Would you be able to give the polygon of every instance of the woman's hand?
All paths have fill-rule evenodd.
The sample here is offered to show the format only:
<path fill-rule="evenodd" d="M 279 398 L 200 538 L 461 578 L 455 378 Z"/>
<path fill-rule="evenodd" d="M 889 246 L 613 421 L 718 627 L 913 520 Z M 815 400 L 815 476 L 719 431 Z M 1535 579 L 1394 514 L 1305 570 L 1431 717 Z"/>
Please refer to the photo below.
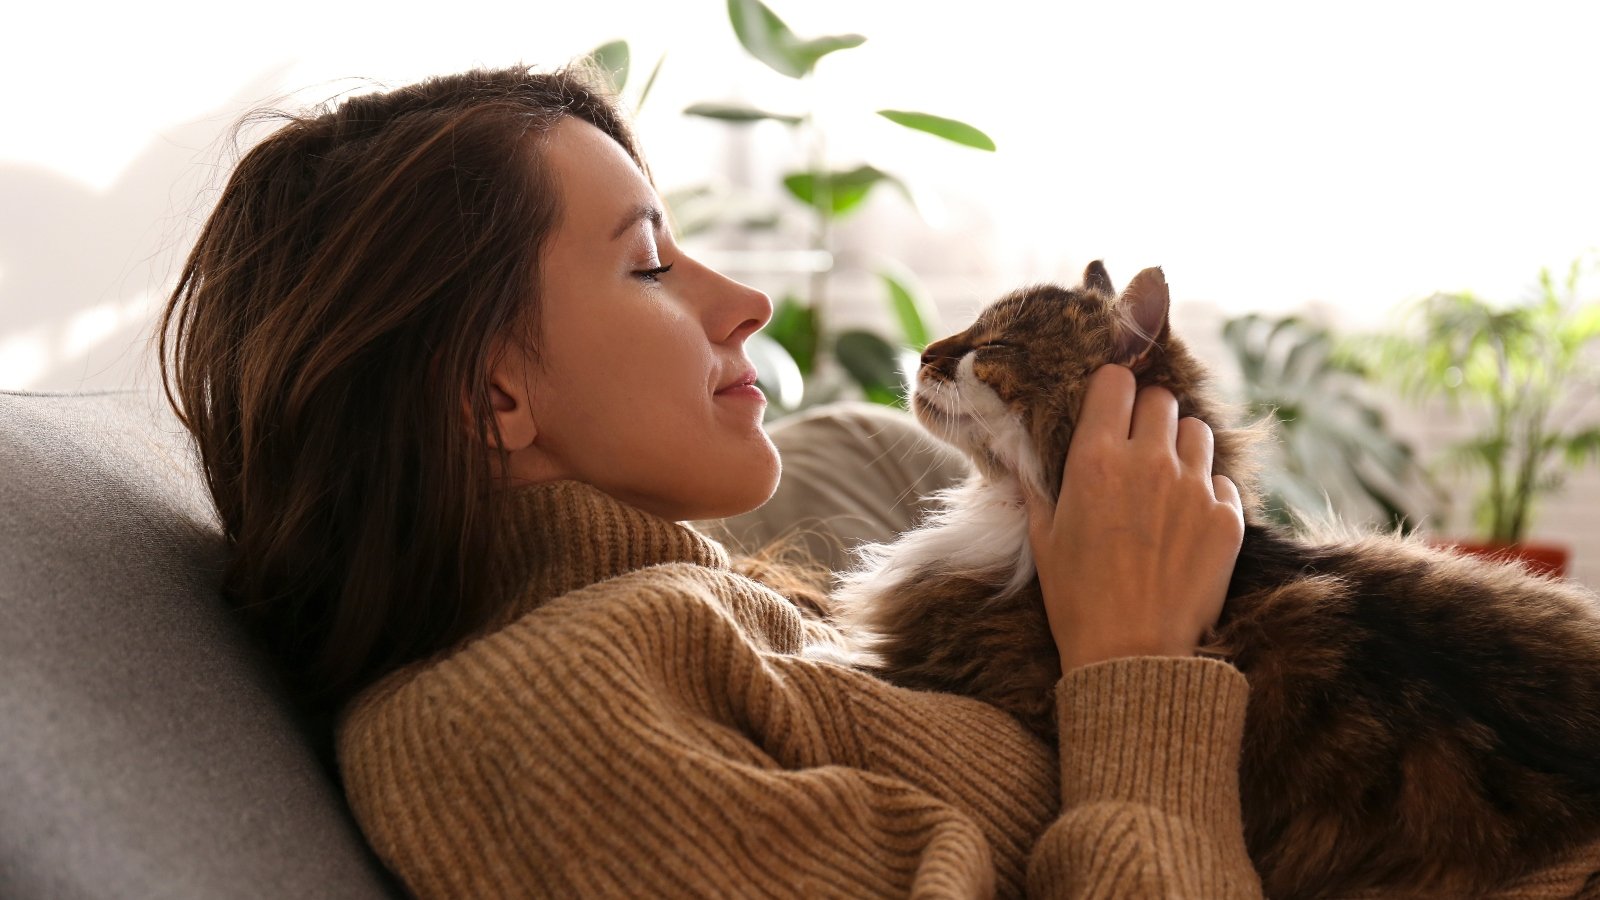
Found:
<path fill-rule="evenodd" d="M 1237 488 L 1226 476 L 1212 476 L 1213 437 L 1209 427 L 1193 416 L 1179 420 L 1176 398 L 1162 387 L 1138 390 L 1131 370 L 1111 364 L 1093 372 L 1067 455 L 1059 503 L 1028 495 L 1029 536 L 1051 630 L 1065 671 L 1123 656 L 1193 656 L 1204 633 L 1217 622 L 1243 535 L 1242 506 Z"/>

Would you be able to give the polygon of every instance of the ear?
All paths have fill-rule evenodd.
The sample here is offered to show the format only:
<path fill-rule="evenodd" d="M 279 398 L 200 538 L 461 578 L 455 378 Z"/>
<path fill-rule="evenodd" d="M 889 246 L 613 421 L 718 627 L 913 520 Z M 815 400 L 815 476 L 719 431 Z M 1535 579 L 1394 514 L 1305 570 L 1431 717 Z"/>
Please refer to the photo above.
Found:
<path fill-rule="evenodd" d="M 1165 343 L 1168 337 L 1170 300 L 1168 288 L 1160 267 L 1146 268 L 1138 273 L 1128 285 L 1115 305 L 1117 329 L 1115 360 L 1136 370 L 1147 361 L 1151 352 Z"/>
<path fill-rule="evenodd" d="M 1107 270 L 1102 261 L 1096 259 L 1085 268 L 1081 290 L 1099 293 L 1109 298 L 1113 296 L 1115 292 Z"/>
<path fill-rule="evenodd" d="M 526 362 L 512 344 L 502 344 L 495 349 L 487 375 L 490 409 L 505 450 L 514 453 L 530 446 L 538 434 L 538 429 L 532 413 L 531 394 L 526 376 Z M 470 402 L 463 400 L 464 411 L 469 427 L 473 427 Z M 494 430 L 487 435 L 491 447 L 496 446 Z"/>

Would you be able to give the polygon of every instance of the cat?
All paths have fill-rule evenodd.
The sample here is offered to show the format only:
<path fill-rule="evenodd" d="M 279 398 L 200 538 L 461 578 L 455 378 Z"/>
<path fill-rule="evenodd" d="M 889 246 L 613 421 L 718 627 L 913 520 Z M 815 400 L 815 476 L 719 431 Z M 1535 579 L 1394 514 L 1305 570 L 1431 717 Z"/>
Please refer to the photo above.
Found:
<path fill-rule="evenodd" d="M 910 399 L 921 426 L 971 459 L 972 476 L 935 497 L 943 506 L 893 543 L 862 546 L 831 597 L 848 647 L 834 654 L 906 687 L 971 695 L 1008 711 L 1052 745 L 1056 737 L 1052 688 L 1061 675 L 1028 542 L 1022 483 L 1044 497 L 1058 497 L 1063 463 L 1089 374 L 1106 362 L 1128 365 L 1141 385 L 1163 385 L 1177 397 L 1180 415 L 1199 417 L 1215 432 L 1214 473 L 1229 476 L 1241 490 L 1247 529 L 1220 617 L 1198 652 L 1237 666 L 1251 685 L 1239 773 L 1246 842 L 1269 897 L 1322 897 L 1375 888 L 1457 897 L 1489 888 L 1600 835 L 1600 598 L 1573 583 L 1533 575 L 1519 567 L 1460 556 L 1394 534 L 1310 540 L 1265 521 L 1250 453 L 1261 427 L 1231 427 L 1207 389 L 1207 372 L 1169 327 L 1169 291 L 1159 268 L 1141 271 L 1118 298 L 1104 265 L 1094 262 L 1076 289 L 1041 284 L 1016 291 L 987 306 L 968 329 L 928 345 Z"/>

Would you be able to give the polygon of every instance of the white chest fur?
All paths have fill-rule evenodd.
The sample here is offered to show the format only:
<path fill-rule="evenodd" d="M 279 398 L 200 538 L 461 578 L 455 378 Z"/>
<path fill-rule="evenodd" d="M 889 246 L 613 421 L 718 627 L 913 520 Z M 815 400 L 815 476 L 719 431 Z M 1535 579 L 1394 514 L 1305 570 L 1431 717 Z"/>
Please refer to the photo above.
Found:
<path fill-rule="evenodd" d="M 834 595 L 840 627 L 852 646 L 848 648 L 808 648 L 806 656 L 859 663 L 872 644 L 874 613 L 915 580 L 944 575 L 968 575 L 992 581 L 996 576 L 1010 576 L 996 597 L 1010 596 L 1030 583 L 1035 574 L 1020 488 L 1014 479 L 994 483 L 976 472 L 965 483 L 932 495 L 938 506 L 921 525 L 889 544 L 865 544 L 855 549 L 856 561 L 851 569 L 839 574 L 839 586 Z M 848 659 L 838 659 L 841 650 Z"/>

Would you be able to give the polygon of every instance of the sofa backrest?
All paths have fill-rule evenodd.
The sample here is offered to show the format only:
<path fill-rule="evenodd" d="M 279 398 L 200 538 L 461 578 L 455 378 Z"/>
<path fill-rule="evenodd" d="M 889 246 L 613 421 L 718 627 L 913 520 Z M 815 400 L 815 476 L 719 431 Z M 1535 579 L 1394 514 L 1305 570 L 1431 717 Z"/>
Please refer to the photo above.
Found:
<path fill-rule="evenodd" d="M 229 617 L 216 590 L 222 558 L 219 529 L 185 431 L 155 395 L 127 392 L 52 395 L 0 391 L 0 898 L 377 898 L 402 896 L 363 841 L 333 780 L 323 771 L 263 658 Z"/>

